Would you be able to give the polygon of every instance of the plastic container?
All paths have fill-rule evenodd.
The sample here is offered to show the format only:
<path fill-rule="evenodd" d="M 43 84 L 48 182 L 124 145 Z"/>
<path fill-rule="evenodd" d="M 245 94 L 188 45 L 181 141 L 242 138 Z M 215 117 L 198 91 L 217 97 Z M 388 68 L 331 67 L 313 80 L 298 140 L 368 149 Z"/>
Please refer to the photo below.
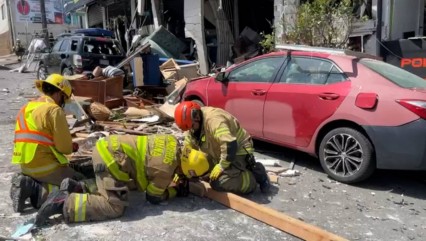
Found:
<path fill-rule="evenodd" d="M 143 65 L 144 81 L 144 85 L 151 86 L 160 86 L 162 85 L 160 68 L 159 67 L 160 65 L 159 56 L 155 54 L 149 54 L 151 55 L 144 54 L 146 55 L 142 55 Z"/>

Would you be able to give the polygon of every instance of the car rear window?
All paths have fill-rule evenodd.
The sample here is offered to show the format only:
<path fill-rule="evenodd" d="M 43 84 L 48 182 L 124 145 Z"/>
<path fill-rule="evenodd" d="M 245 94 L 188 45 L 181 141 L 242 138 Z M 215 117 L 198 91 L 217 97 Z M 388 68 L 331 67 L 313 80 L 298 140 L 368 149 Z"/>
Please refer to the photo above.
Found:
<path fill-rule="evenodd" d="M 96 54 L 111 55 L 122 55 L 122 53 L 118 46 L 115 45 L 114 42 L 104 41 L 89 40 L 85 40 L 84 43 L 83 48 L 83 52 L 88 53 Z"/>
<path fill-rule="evenodd" d="M 370 59 L 360 59 L 360 63 L 394 83 L 399 86 L 405 88 L 426 88 L 426 81 L 420 77 L 400 68 L 384 62 Z"/>

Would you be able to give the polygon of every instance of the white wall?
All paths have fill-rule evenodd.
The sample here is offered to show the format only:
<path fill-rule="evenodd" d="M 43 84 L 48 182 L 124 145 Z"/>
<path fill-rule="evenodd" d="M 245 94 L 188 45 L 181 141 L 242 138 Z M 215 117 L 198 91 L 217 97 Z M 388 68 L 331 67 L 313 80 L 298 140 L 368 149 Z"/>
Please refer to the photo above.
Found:
<path fill-rule="evenodd" d="M 3 6 L 3 12 L 4 13 L 0 12 L 0 34 L 2 34 L 8 31 L 9 31 L 9 24 L 7 10 L 6 0 L 0 0 L 0 7 Z M 1 12 L 1 8 L 0 10 Z"/>

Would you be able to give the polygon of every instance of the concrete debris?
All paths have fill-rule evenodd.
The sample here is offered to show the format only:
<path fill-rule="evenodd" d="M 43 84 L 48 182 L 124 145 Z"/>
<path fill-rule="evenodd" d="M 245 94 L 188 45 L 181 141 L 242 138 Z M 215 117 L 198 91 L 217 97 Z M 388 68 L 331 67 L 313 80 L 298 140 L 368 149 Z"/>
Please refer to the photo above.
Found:
<path fill-rule="evenodd" d="M 101 131 L 103 132 L 97 132 L 91 133 L 88 137 L 88 138 L 95 137 L 99 138 L 109 136 L 109 133 L 105 131 Z"/>
<path fill-rule="evenodd" d="M 10 68 L 4 65 L 0 65 L 0 70 L 10 70 Z"/>
<path fill-rule="evenodd" d="M 130 107 L 123 113 L 128 117 L 145 117 L 153 115 L 153 112 L 149 110 L 145 109 L 141 109 L 134 107 Z"/>
<path fill-rule="evenodd" d="M 148 127 L 148 124 L 144 123 L 140 125 L 136 128 L 133 130 L 140 131 Z"/>
<path fill-rule="evenodd" d="M 261 163 L 265 166 L 272 166 L 279 167 L 281 166 L 278 160 L 276 159 L 266 159 L 256 158 L 256 161 Z"/>
<path fill-rule="evenodd" d="M 160 116 L 156 115 L 153 115 L 153 116 L 141 118 L 139 119 L 132 119 L 129 121 L 136 122 L 142 122 L 151 123 L 158 122 L 160 120 Z"/>
<path fill-rule="evenodd" d="M 288 177 L 299 176 L 300 174 L 301 173 L 297 170 L 288 170 L 284 172 L 279 174 L 280 176 L 284 177 Z"/>
<path fill-rule="evenodd" d="M 269 166 L 265 166 L 265 168 L 267 172 L 271 172 L 277 174 L 281 173 L 288 170 L 288 168 L 282 167 Z"/>

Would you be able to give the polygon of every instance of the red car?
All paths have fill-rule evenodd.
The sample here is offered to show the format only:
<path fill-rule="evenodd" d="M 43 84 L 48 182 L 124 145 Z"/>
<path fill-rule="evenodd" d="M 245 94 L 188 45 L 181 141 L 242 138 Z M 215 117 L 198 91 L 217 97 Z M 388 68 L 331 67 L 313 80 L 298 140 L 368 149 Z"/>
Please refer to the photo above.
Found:
<path fill-rule="evenodd" d="M 358 182 L 369 177 L 375 169 L 426 170 L 426 81 L 419 77 L 399 68 L 378 60 L 335 52 L 313 51 L 287 51 L 275 52 L 257 57 L 231 67 L 213 77 L 209 77 L 190 82 L 187 86 L 183 97 L 187 100 L 193 100 L 205 105 L 223 108 L 235 116 L 241 124 L 254 138 L 299 150 L 318 157 L 324 170 L 334 179 L 346 183 Z"/>

